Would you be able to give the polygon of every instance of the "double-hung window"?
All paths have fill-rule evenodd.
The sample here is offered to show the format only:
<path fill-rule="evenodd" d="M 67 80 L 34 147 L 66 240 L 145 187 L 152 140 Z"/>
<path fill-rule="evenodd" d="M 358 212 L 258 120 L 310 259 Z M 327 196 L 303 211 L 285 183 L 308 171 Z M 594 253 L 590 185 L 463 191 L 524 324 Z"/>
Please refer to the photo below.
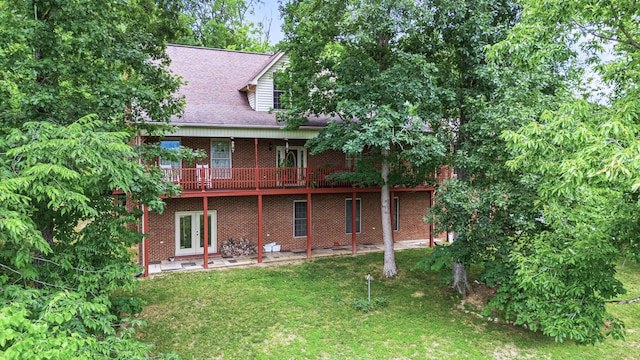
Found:
<path fill-rule="evenodd" d="M 211 147 L 211 167 L 212 177 L 216 179 L 231 179 L 231 142 L 227 140 L 212 140 Z"/>
<path fill-rule="evenodd" d="M 393 230 L 398 232 L 399 228 L 399 200 L 398 196 L 393 198 L 393 202 L 394 208 L 393 206 L 394 211 L 393 216 Z"/>
<path fill-rule="evenodd" d="M 294 201 L 294 237 L 303 237 L 307 236 L 307 201 Z"/>
<path fill-rule="evenodd" d="M 347 234 L 352 234 L 352 198 L 347 198 L 345 204 L 345 228 Z M 361 199 L 356 199 L 356 233 L 361 233 Z"/>
<path fill-rule="evenodd" d="M 167 180 L 175 183 L 179 183 L 181 179 L 181 159 L 169 159 L 160 157 L 159 162 L 160 168 L 164 171 L 164 175 Z M 167 139 L 160 141 L 160 145 L 162 149 L 178 152 L 180 148 L 180 139 Z"/>
<path fill-rule="evenodd" d="M 169 139 L 167 140 L 161 140 L 160 143 L 161 148 L 164 149 L 176 151 L 179 151 L 180 145 L 180 139 Z M 160 168 L 166 168 L 177 169 L 181 167 L 181 160 L 176 160 L 160 158 Z"/>
<path fill-rule="evenodd" d="M 275 80 L 273 83 L 273 109 L 279 110 L 281 109 L 285 109 L 286 107 L 282 101 L 282 95 L 284 94 L 284 90 L 279 90 L 277 86 Z"/>

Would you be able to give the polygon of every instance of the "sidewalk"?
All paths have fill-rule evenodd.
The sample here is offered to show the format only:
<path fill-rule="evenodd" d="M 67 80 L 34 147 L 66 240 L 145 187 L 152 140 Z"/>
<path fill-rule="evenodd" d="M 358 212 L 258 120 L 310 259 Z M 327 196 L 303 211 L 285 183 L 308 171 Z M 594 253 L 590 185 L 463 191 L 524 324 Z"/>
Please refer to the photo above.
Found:
<path fill-rule="evenodd" d="M 303 249 L 299 250 L 278 252 L 263 252 L 263 262 L 259 264 L 256 255 L 229 258 L 213 257 L 208 260 L 208 269 L 222 269 L 235 267 L 254 266 L 262 266 L 282 262 L 295 262 L 307 259 L 306 250 Z M 204 270 L 202 257 L 199 259 L 183 260 L 152 262 L 149 265 L 149 275 L 153 275 L 171 271 L 200 270 Z M 311 258 L 340 255 L 352 255 L 351 246 L 340 246 L 331 248 L 319 249 L 313 249 L 311 253 Z M 401 241 L 394 243 L 394 250 L 397 251 L 408 249 L 421 248 L 429 248 L 429 239 L 421 240 Z M 356 255 L 374 252 L 383 252 L 383 244 L 374 244 L 372 245 L 357 245 L 356 250 Z"/>

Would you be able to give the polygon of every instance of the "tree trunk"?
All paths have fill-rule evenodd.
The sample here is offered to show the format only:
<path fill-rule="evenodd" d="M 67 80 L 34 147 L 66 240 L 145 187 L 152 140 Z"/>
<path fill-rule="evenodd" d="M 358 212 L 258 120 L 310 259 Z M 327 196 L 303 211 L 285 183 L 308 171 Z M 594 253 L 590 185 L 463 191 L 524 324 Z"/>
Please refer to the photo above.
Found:
<path fill-rule="evenodd" d="M 473 292 L 473 290 L 468 282 L 466 270 L 464 264 L 456 262 L 453 262 L 452 267 L 452 276 L 451 287 L 460 293 L 463 299 L 465 298 L 468 292 Z"/>
<path fill-rule="evenodd" d="M 384 259 L 383 276 L 387 278 L 393 278 L 397 273 L 394 252 L 394 247 L 392 233 L 393 230 L 391 222 L 390 203 L 390 191 L 388 182 L 389 168 L 389 162 L 387 157 L 389 156 L 389 150 L 383 150 L 382 153 L 383 158 L 381 166 L 381 172 L 383 183 L 381 191 L 381 205 L 382 227 L 384 250 Z"/>
<path fill-rule="evenodd" d="M 467 274 L 464 263 L 454 260 L 452 264 L 452 278 L 450 286 L 461 294 L 463 300 L 466 296 L 467 292 L 472 292 L 472 288 L 467 278 Z M 465 111 L 464 101 L 461 92 L 459 95 L 460 120 L 458 132 L 458 138 L 453 150 L 457 152 L 460 148 L 467 140 L 465 129 L 465 125 L 467 122 Z M 456 165 L 454 169 L 456 174 L 457 179 L 466 183 L 468 180 L 468 174 L 465 167 Z M 457 240 L 459 229 L 454 229 L 454 241 Z"/>

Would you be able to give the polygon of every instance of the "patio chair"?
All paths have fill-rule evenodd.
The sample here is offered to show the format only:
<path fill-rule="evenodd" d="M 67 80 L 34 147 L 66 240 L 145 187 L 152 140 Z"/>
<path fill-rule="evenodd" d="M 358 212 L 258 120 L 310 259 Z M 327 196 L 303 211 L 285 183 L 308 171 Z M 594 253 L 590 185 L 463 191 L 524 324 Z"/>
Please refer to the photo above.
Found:
<path fill-rule="evenodd" d="M 197 183 L 198 187 L 200 187 L 203 181 L 205 187 L 210 188 L 211 186 L 211 173 L 209 170 L 209 165 L 207 164 L 196 164 L 196 173 Z"/>
<path fill-rule="evenodd" d="M 164 171 L 166 180 L 176 183 L 180 183 L 180 169 L 176 168 L 174 168 L 169 164 L 160 164 L 160 168 Z"/>

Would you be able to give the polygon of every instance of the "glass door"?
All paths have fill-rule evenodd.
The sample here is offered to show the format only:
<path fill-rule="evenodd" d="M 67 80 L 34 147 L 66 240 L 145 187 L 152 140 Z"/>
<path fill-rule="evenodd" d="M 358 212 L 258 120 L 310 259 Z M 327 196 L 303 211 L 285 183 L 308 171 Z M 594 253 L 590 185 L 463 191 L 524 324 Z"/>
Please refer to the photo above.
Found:
<path fill-rule="evenodd" d="M 304 177 L 306 169 L 306 162 L 307 158 L 306 149 L 300 146 L 289 146 L 288 151 L 286 147 L 280 146 L 277 147 L 276 166 L 280 168 L 279 185 L 304 185 Z"/>
<path fill-rule="evenodd" d="M 176 234 L 175 238 L 176 248 L 176 255 L 195 255 L 204 253 L 204 216 L 203 212 L 178 212 L 176 215 Z M 213 253 L 217 252 L 217 215 L 215 210 L 208 210 L 208 252 Z"/>

